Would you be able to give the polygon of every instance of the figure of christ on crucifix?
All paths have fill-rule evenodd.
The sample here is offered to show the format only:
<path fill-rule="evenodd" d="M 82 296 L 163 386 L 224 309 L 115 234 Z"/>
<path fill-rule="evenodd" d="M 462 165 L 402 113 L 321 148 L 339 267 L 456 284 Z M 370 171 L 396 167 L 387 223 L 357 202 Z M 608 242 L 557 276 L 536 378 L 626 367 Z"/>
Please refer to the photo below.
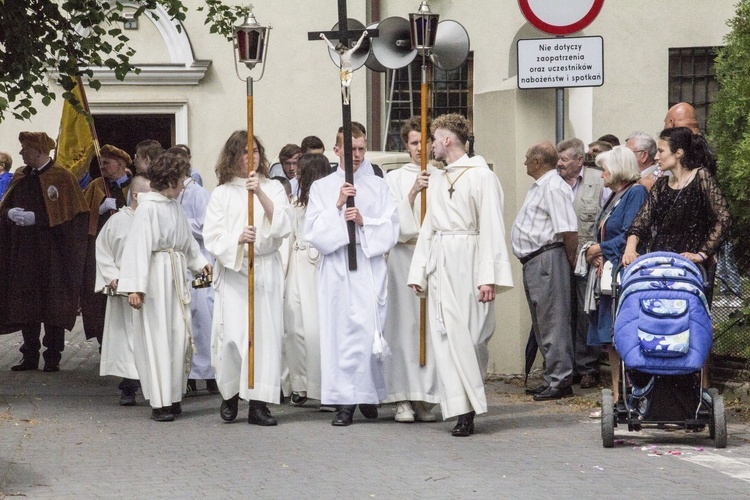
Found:
<path fill-rule="evenodd" d="M 326 41 L 331 50 L 339 54 L 340 62 L 339 61 L 340 71 L 341 89 L 343 104 L 350 105 L 350 87 L 352 79 L 352 66 L 351 62 L 353 53 L 360 47 L 364 39 L 369 33 L 366 29 L 352 48 L 348 48 L 346 44 L 339 42 L 335 47 L 324 33 L 320 33 L 320 38 Z"/>
<path fill-rule="evenodd" d="M 351 57 L 353 53 L 360 45 L 365 36 L 378 37 L 378 29 L 364 30 L 356 29 L 351 31 L 348 27 L 350 21 L 347 17 L 347 11 L 346 0 L 338 0 L 338 29 L 334 31 L 322 32 L 315 31 L 308 33 L 308 41 L 325 40 L 331 48 L 330 38 L 337 39 L 340 45 L 339 52 L 340 57 L 342 104 L 342 113 L 344 145 L 344 161 L 340 163 L 346 165 L 345 174 L 346 182 L 353 185 L 354 181 L 352 154 L 351 147 L 352 132 L 351 109 L 349 95 L 349 88 L 351 81 Z M 347 227 L 349 238 L 348 254 L 349 270 L 354 272 L 357 268 L 356 229 L 354 221 L 347 221 Z M 354 208 L 354 196 L 348 196 L 346 203 L 347 208 Z M 355 39 L 359 36 L 359 40 L 353 49 L 347 49 L 351 40 Z"/>

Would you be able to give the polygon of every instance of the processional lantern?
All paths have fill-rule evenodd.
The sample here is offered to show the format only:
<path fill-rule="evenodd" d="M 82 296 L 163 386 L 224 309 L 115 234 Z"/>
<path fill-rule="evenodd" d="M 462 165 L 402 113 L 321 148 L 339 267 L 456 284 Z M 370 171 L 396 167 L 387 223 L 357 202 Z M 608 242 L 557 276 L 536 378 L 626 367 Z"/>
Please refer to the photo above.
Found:
<path fill-rule="evenodd" d="M 439 15 L 431 12 L 427 1 L 423 0 L 421 3 L 417 12 L 409 14 L 409 18 L 411 30 L 411 36 L 412 48 L 419 51 L 424 55 L 428 54 L 435 46 L 438 25 Z"/>
<path fill-rule="evenodd" d="M 247 82 L 247 134 L 248 176 L 254 169 L 253 161 L 254 155 L 253 82 L 261 79 L 265 69 L 265 57 L 267 52 L 269 35 L 271 27 L 265 27 L 260 25 L 253 14 L 251 6 L 242 24 L 234 27 L 234 36 L 233 41 L 235 70 L 238 78 Z M 248 305 L 248 386 L 250 390 L 254 388 L 254 256 L 254 244 L 248 244 Z M 254 226 L 254 193 L 248 192 L 248 225 Z M 256 79 L 251 75 L 257 64 L 261 66 L 260 76 Z M 242 63 L 246 68 L 247 75 L 244 79 L 240 74 L 240 67 Z"/>
<path fill-rule="evenodd" d="M 243 23 L 234 27 L 234 47 L 236 54 L 235 61 L 235 65 L 244 64 L 249 70 L 253 70 L 257 64 L 264 65 L 268 42 L 271 27 L 260 26 L 251 10 L 245 18 Z"/>

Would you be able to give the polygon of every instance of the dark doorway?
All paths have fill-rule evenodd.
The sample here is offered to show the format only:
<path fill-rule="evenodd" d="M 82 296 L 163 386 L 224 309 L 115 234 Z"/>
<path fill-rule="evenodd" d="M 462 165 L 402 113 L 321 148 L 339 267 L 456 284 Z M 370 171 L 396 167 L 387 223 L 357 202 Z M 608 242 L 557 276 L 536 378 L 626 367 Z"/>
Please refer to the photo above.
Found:
<path fill-rule="evenodd" d="M 133 157 L 135 153 L 136 145 L 143 140 L 152 139 L 159 141 L 166 150 L 173 145 L 175 140 L 175 118 L 173 114 L 95 114 L 94 121 L 100 146 L 110 144 L 124 150 Z M 98 162 L 94 158 L 90 171 L 92 177 L 100 177 Z"/>

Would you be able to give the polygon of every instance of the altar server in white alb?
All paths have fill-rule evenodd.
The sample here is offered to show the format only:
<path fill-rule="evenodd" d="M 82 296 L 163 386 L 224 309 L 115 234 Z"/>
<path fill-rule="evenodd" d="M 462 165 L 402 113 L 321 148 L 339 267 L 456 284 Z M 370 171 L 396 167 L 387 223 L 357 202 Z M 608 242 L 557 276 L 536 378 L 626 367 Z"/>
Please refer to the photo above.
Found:
<path fill-rule="evenodd" d="M 151 418 L 157 421 L 171 421 L 182 412 L 181 401 L 185 390 L 192 352 L 190 301 L 190 291 L 185 274 L 186 267 L 195 273 L 212 273 L 212 266 L 201 253 L 177 199 L 183 188 L 183 183 L 189 172 L 189 165 L 181 156 L 165 153 L 149 166 L 148 172 L 153 192 L 141 194 L 123 254 L 118 290 L 129 294 L 129 303 L 136 311 L 133 316 L 135 360 L 144 397 L 149 400 L 152 410 Z"/>
<path fill-rule="evenodd" d="M 217 261 L 214 279 L 215 295 L 211 352 L 217 383 L 223 399 L 220 409 L 220 417 L 229 423 L 237 417 L 239 398 L 249 401 L 248 423 L 263 426 L 277 426 L 277 421 L 271 414 L 266 403 L 280 403 L 281 361 L 283 329 L 283 297 L 284 275 L 279 247 L 291 231 L 290 205 L 284 187 L 277 181 L 268 178 L 268 164 L 262 144 L 255 137 L 252 155 L 254 170 L 248 173 L 247 131 L 241 130 L 233 133 L 225 143 L 216 166 L 219 186 L 212 192 L 203 227 L 204 244 Z M 248 245 L 254 245 L 254 388 L 248 388 Z M 248 225 L 248 194 L 254 198 L 254 221 Z"/>
<path fill-rule="evenodd" d="M 211 364 L 211 355 L 210 350 L 214 293 L 212 286 L 207 286 L 200 288 L 192 288 L 190 306 L 192 321 L 192 330 L 194 347 L 187 387 L 188 392 L 197 391 L 197 380 L 205 380 L 206 388 L 210 393 L 215 394 L 219 392 L 216 384 L 214 370 Z M 195 176 L 200 179 L 199 174 L 193 172 L 191 167 L 191 175 L 184 180 L 185 187 L 179 198 L 179 202 L 187 219 L 193 236 L 198 243 L 202 253 L 213 266 L 213 257 L 205 248 L 203 240 L 203 227 L 205 215 L 210 196 L 209 192 L 198 183 Z M 182 155 L 189 163 L 191 157 L 185 146 L 177 146 L 170 148 L 167 152 Z M 192 281 L 194 277 L 190 272 L 186 270 L 188 281 Z"/>
<path fill-rule="evenodd" d="M 286 353 L 291 377 L 292 392 L 291 403 L 296 406 L 302 406 L 309 398 L 321 400 L 320 336 L 319 332 L 317 278 L 320 254 L 316 248 L 308 242 L 304 230 L 304 224 L 311 186 L 313 182 L 328 175 L 331 169 L 329 161 L 323 154 L 307 154 L 301 156 L 297 164 L 298 195 L 293 204 L 292 233 L 289 238 L 290 255 L 287 273 L 284 303 L 284 321 Z"/>
<path fill-rule="evenodd" d="M 385 361 L 385 371 L 387 395 L 386 402 L 396 402 L 396 422 L 436 421 L 436 416 L 430 411 L 435 404 L 439 403 L 437 374 L 431 338 L 426 338 L 426 364 L 422 368 L 419 363 L 420 301 L 405 284 L 421 224 L 421 199 L 428 184 L 429 173 L 436 169 L 428 163 L 428 171 L 421 171 L 421 121 L 419 117 L 414 117 L 406 122 L 401 131 L 401 138 L 410 155 L 411 162 L 389 172 L 385 177 L 398 208 L 400 226 L 399 241 L 387 257 L 388 279 L 387 319 L 384 333 L 393 355 Z"/>
<path fill-rule="evenodd" d="M 138 374 L 135 363 L 133 344 L 134 340 L 132 323 L 133 311 L 128 303 L 128 297 L 122 294 L 114 295 L 109 294 L 106 306 L 100 365 L 100 375 L 122 377 L 119 387 L 121 394 L 119 405 L 124 406 L 132 406 L 136 404 L 135 395 L 139 386 Z M 143 174 L 138 174 L 131 179 L 129 192 L 130 204 L 111 216 L 102 228 L 96 240 L 96 272 L 95 291 L 105 293 L 107 288 L 112 293 L 117 293 L 122 256 L 126 239 L 130 230 L 140 194 L 151 191 L 148 178 Z"/>
<path fill-rule="evenodd" d="M 380 177 L 359 171 L 366 148 L 366 137 L 361 129 L 352 126 L 352 141 L 354 185 L 345 182 L 343 133 L 337 134 L 334 150 L 340 159 L 339 170 L 313 183 L 307 208 L 304 231 L 307 239 L 322 255 L 318 278 L 320 324 L 322 404 L 339 406 L 333 426 L 351 425 L 356 404 L 367 418 L 377 418 L 377 404 L 386 399 L 382 359 L 387 353 L 383 332 L 386 316 L 385 304 L 387 283 L 385 255 L 395 244 L 399 233 L 398 214 L 386 182 Z M 357 270 L 349 271 L 347 221 L 354 221 L 356 229 Z M 346 199 L 353 195 L 355 207 L 346 208 Z"/>
<path fill-rule="evenodd" d="M 474 415 L 488 411 L 484 385 L 488 361 L 488 343 L 495 330 L 494 299 L 496 294 L 513 286 L 503 220 L 503 193 L 498 179 L 481 156 L 469 157 L 464 151 L 469 135 L 469 123 L 458 113 L 439 116 L 432 125 L 434 159 L 447 161 L 445 169 L 433 172 L 429 179 L 428 196 L 428 210 L 420 232 L 409 274 L 408 283 L 420 295 L 428 293 L 428 316 L 440 383 L 441 409 L 443 418 L 458 416 L 458 421 L 451 433 L 455 436 L 468 436 L 474 432 Z"/>

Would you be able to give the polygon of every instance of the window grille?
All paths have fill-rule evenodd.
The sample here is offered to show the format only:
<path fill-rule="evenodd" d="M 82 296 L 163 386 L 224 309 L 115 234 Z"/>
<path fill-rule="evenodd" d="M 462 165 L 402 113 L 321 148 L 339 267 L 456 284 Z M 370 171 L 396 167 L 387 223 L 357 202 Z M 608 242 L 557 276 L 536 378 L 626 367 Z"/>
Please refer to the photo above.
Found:
<path fill-rule="evenodd" d="M 714 67 L 716 47 L 692 47 L 688 48 L 669 48 L 669 107 L 680 102 L 688 102 L 695 108 L 700 129 L 706 134 L 707 117 L 719 87 Z"/>
<path fill-rule="evenodd" d="M 430 119 L 446 113 L 458 113 L 464 116 L 471 122 L 473 118 L 473 54 L 470 54 L 462 66 L 455 70 L 447 72 L 435 67 L 431 61 L 427 60 L 428 101 L 431 107 L 428 115 Z M 403 151 L 405 148 L 400 138 L 401 127 L 412 115 L 419 116 L 421 112 L 421 74 L 422 58 L 418 55 L 410 66 L 387 73 L 386 89 L 388 93 L 393 86 L 392 105 L 384 149 L 390 151 Z M 395 82 L 390 81 L 391 75 L 395 78 Z M 411 86 L 408 78 L 411 71 Z"/>

